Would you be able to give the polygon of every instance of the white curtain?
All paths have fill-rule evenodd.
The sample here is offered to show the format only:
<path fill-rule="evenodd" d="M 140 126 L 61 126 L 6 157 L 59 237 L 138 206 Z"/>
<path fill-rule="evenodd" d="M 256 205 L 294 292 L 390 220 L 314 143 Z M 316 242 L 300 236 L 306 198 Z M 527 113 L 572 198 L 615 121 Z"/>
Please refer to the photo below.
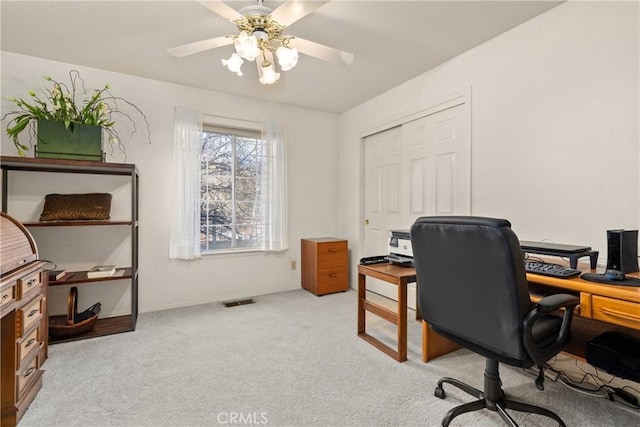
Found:
<path fill-rule="evenodd" d="M 262 137 L 264 144 L 262 180 L 263 201 L 265 201 L 265 208 L 263 212 L 263 223 L 265 227 L 263 238 L 263 251 L 282 251 L 288 249 L 287 226 L 287 156 L 286 135 L 283 127 L 280 123 L 270 122 L 263 122 Z"/>
<path fill-rule="evenodd" d="M 200 243 L 200 177 L 202 130 L 202 113 L 180 107 L 176 107 L 175 113 L 173 159 L 174 178 L 173 183 L 173 212 L 170 236 L 170 243 L 169 258 L 174 259 L 192 260 L 201 256 Z"/>

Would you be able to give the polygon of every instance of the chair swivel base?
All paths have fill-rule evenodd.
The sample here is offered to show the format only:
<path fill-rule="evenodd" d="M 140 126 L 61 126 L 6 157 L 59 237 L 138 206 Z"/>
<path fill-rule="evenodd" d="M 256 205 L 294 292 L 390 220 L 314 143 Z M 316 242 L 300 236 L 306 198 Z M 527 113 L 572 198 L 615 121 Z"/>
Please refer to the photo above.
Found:
<path fill-rule="evenodd" d="M 454 418 L 462 414 L 483 409 L 488 409 L 497 412 L 505 423 L 513 427 L 519 426 L 514 419 L 505 411 L 508 409 L 523 412 L 533 413 L 549 417 L 557 421 L 560 427 L 566 427 L 564 423 L 560 417 L 551 411 L 544 408 L 533 405 L 507 399 L 501 386 L 501 381 L 498 372 L 498 361 L 487 359 L 485 374 L 484 392 L 478 389 L 453 378 L 447 377 L 440 379 L 434 392 L 435 396 L 442 399 L 447 397 L 442 384 L 448 383 L 477 398 L 478 400 L 458 406 L 448 411 L 442 421 L 442 426 L 447 427 Z"/>

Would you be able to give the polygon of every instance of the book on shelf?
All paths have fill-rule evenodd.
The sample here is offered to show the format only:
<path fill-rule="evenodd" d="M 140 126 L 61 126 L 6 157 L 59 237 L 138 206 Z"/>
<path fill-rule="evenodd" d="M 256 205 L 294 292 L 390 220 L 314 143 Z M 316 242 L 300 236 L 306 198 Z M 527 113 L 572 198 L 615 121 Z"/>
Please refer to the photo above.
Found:
<path fill-rule="evenodd" d="M 66 274 L 66 270 L 50 270 L 49 273 L 49 281 L 60 281 Z"/>
<path fill-rule="evenodd" d="M 110 277 L 114 275 L 116 271 L 116 265 L 99 265 L 91 268 L 87 273 L 87 278 L 95 278 Z"/>

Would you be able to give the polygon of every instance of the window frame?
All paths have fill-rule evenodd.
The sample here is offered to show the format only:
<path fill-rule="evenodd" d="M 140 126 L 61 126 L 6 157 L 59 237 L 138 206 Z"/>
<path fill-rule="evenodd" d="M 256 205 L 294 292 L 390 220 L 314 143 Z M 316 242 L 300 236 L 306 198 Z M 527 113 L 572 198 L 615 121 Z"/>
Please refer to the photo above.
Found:
<path fill-rule="evenodd" d="M 241 127 L 203 122 L 202 127 L 202 133 L 212 133 L 233 136 L 232 147 L 231 178 L 231 222 L 230 226 L 232 231 L 231 242 L 231 247 L 215 249 L 208 249 L 201 243 L 200 251 L 203 256 L 234 253 L 266 252 L 263 248 L 264 243 L 262 240 L 259 246 L 241 247 L 243 246 L 233 246 L 237 241 L 233 232 L 236 228 L 237 224 L 236 195 L 237 143 L 236 138 L 239 137 L 249 138 L 262 141 L 261 129 L 259 126 Z M 205 171 L 201 166 L 201 179 Z M 202 223 L 199 232 L 202 235 L 203 224 Z M 200 202 L 202 206 L 203 198 L 200 197 Z M 204 156 L 201 153 L 201 164 Z M 207 231 L 205 238 L 210 235 Z M 200 209 L 201 219 L 203 211 Z M 202 180 L 200 189 L 202 190 Z"/>

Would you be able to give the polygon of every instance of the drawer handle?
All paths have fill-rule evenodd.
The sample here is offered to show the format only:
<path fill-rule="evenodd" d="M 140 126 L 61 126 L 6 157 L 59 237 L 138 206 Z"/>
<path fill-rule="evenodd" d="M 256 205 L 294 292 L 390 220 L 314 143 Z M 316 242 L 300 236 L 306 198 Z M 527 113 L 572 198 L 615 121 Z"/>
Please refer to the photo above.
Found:
<path fill-rule="evenodd" d="M 334 278 L 338 276 L 337 273 L 331 273 L 330 272 L 329 277 Z"/>
<path fill-rule="evenodd" d="M 27 317 L 31 317 L 36 314 L 40 312 L 40 310 L 39 309 L 35 309 L 30 311 Z"/>
<path fill-rule="evenodd" d="M 635 316 L 631 314 L 614 310 L 612 310 L 604 307 L 601 309 L 603 313 L 613 316 L 636 322 L 640 322 L 640 316 Z"/>
<path fill-rule="evenodd" d="M 2 294 L 2 301 L 4 301 L 9 298 L 9 295 L 8 294 L 4 294 L 3 296 Z"/>
<path fill-rule="evenodd" d="M 36 370 L 36 367 L 30 367 L 26 372 L 25 371 L 24 378 L 26 378 L 31 375 L 32 372 Z"/>
<path fill-rule="evenodd" d="M 329 248 L 329 252 L 337 252 L 337 248 Z"/>
<path fill-rule="evenodd" d="M 29 340 L 25 346 L 25 348 L 27 348 L 31 346 L 36 340 L 36 338 L 33 338 Z"/>
<path fill-rule="evenodd" d="M 37 283 L 37 279 L 34 278 L 34 279 L 29 280 L 27 283 L 27 287 L 30 287 Z"/>

